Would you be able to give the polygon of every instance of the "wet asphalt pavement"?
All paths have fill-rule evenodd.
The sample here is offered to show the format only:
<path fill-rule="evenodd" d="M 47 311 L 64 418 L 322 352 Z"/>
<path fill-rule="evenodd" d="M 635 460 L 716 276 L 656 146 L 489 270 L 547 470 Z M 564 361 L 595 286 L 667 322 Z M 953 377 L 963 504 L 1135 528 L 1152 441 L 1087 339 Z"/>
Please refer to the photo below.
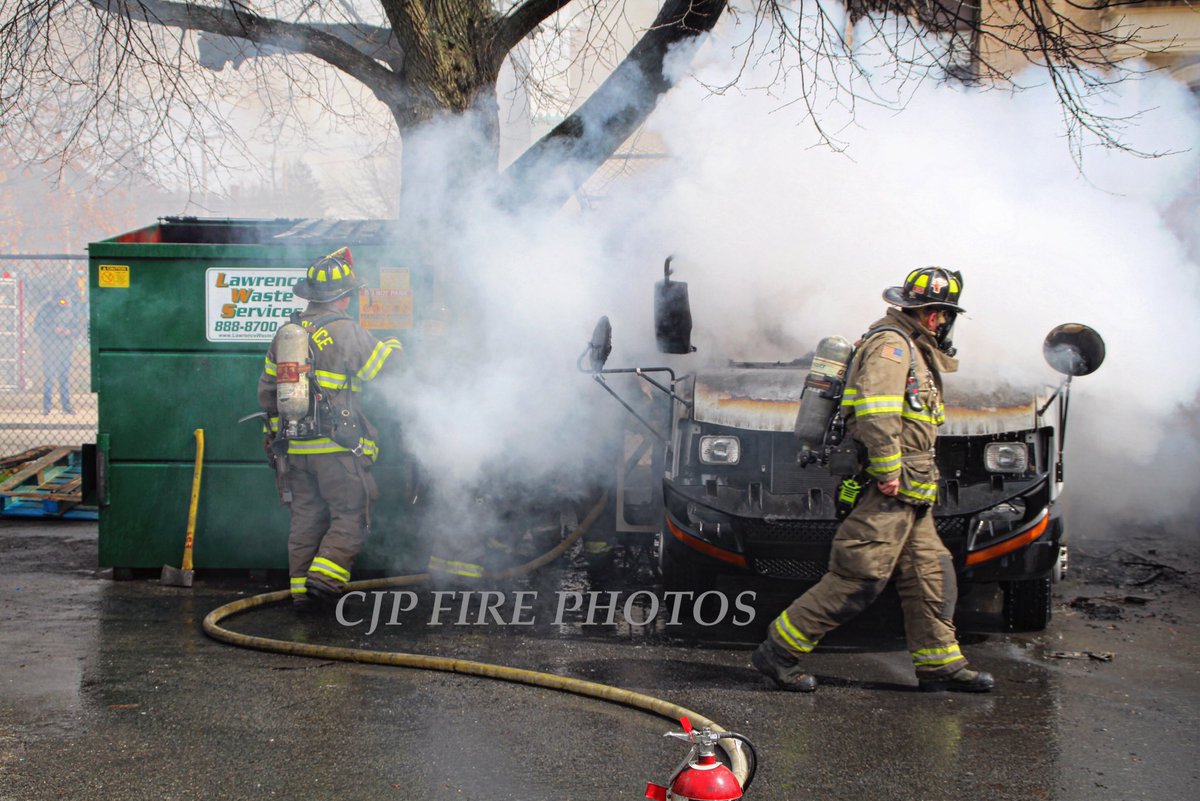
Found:
<path fill-rule="evenodd" d="M 828 637 L 809 663 L 823 684 L 812 696 L 771 692 L 747 660 L 769 617 L 760 611 L 756 624 L 706 627 L 655 625 L 584 625 L 583 613 L 557 609 L 589 588 L 577 569 L 553 566 L 533 581 L 501 587 L 510 602 L 517 591 L 539 593 L 519 618 L 533 624 L 512 627 L 513 603 L 495 607 L 478 626 L 479 610 L 446 602 L 433 627 L 433 595 L 419 589 L 415 607 L 367 632 L 370 602 L 346 608 L 347 627 L 328 616 L 298 619 L 288 608 L 270 607 L 230 619 L 232 630 L 305 641 L 473 659 L 588 679 L 675 701 L 751 738 L 762 764 L 746 798 L 887 801 L 955 799 L 1168 800 L 1200 798 L 1197 548 L 1150 534 L 1120 544 L 1075 545 L 1073 575 L 1057 589 L 1055 618 L 1046 633 L 1011 634 L 1000 631 L 995 593 L 977 592 L 959 604 L 959 629 L 968 657 L 997 676 L 998 689 L 986 696 L 917 693 L 892 598 L 886 597 L 862 619 Z M 325 661 L 239 649 L 208 639 L 199 628 L 205 613 L 229 600 L 283 587 L 278 581 L 199 574 L 192 590 L 164 587 L 151 578 L 117 582 L 96 569 L 96 524 L 0 521 L 0 799 L 471 799 L 479 801 L 642 798 L 646 780 L 664 781 L 687 750 L 662 736 L 673 724 L 648 713 L 543 689 L 446 673 Z M 627 598 L 641 584 L 614 585 Z M 645 603 L 629 607 L 641 618 Z"/>

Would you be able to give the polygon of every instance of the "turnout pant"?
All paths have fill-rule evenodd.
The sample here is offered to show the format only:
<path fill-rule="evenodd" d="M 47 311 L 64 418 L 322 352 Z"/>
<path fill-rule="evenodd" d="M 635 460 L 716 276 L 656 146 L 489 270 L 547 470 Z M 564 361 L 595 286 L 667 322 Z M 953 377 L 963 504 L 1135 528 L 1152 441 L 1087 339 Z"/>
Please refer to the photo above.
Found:
<path fill-rule="evenodd" d="M 373 480 L 361 457 L 348 452 L 325 454 L 287 456 L 287 481 L 292 493 L 290 506 L 289 571 L 293 599 L 303 596 L 308 585 L 317 584 L 323 589 L 339 594 L 350 578 L 350 573 L 367 535 L 369 502 L 373 493 Z"/>
<path fill-rule="evenodd" d="M 931 512 L 883 495 L 873 481 L 856 507 L 840 526 L 834 540 L 828 571 L 816 585 L 798 598 L 770 625 L 769 637 L 779 646 L 797 654 L 810 652 L 825 634 L 859 614 L 876 599 L 894 573 L 902 606 L 907 640 L 917 677 L 929 678 L 951 674 L 967 665 L 957 643 L 952 617 L 957 599 L 957 583 L 950 554 L 939 538 Z"/>

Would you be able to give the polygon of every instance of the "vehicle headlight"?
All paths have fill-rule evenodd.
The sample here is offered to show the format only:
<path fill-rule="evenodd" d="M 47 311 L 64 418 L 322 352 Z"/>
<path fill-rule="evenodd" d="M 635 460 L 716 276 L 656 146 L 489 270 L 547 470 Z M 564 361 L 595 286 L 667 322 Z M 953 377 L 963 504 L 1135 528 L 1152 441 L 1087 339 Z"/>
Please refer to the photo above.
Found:
<path fill-rule="evenodd" d="M 1023 473 L 1028 467 L 1028 448 L 1025 443 L 1017 442 L 993 442 L 986 445 L 984 451 L 984 461 L 986 469 L 990 472 L 999 473 Z"/>
<path fill-rule="evenodd" d="M 968 538 L 968 549 L 972 550 L 992 541 L 1004 538 L 1020 527 L 1026 516 L 1026 505 L 1023 499 L 1018 498 L 998 504 L 977 514 L 973 520 Z"/>
<path fill-rule="evenodd" d="M 712 465 L 737 465 L 740 460 L 740 440 L 735 436 L 722 435 L 718 436 L 710 435 L 701 437 L 699 441 L 699 456 L 701 464 Z"/>

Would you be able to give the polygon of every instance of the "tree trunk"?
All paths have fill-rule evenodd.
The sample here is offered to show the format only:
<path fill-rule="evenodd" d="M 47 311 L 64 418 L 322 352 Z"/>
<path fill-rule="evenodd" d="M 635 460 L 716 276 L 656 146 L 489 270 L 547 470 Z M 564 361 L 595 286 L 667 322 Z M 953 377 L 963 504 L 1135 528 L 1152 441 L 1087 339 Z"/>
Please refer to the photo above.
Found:
<path fill-rule="evenodd" d="M 458 210 L 476 184 L 494 181 L 498 165 L 499 125 L 496 93 L 497 69 L 491 51 L 496 13 L 490 0 L 411 0 L 384 4 L 405 56 L 401 77 L 409 98 L 405 112 L 392 108 L 402 137 L 400 216 L 403 225 L 454 225 Z"/>
<path fill-rule="evenodd" d="M 498 107 L 494 86 L 486 86 L 475 92 L 475 105 L 460 114 L 443 113 L 419 126 L 402 132 L 401 176 L 399 218 L 402 228 L 427 233 L 444 229 L 444 235 L 449 235 L 461 225 L 463 215 L 468 215 L 477 195 L 494 193 L 499 160 Z"/>

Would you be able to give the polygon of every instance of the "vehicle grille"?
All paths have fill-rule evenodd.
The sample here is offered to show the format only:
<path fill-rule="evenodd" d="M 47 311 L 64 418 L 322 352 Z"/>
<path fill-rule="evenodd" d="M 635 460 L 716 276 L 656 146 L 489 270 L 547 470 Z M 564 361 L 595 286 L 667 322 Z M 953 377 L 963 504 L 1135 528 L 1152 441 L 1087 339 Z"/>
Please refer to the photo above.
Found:
<path fill-rule="evenodd" d="M 827 562 L 780 558 L 754 559 L 754 571 L 761 575 L 776 578 L 817 581 L 827 572 Z"/>
<path fill-rule="evenodd" d="M 940 537 L 944 539 L 955 539 L 965 536 L 967 524 L 969 517 L 965 516 L 955 516 L 953 517 L 940 518 L 935 521 L 937 530 Z"/>
<path fill-rule="evenodd" d="M 831 520 L 783 520 L 773 521 L 753 519 L 739 520 L 739 528 L 749 542 L 786 542 L 812 544 L 831 544 L 839 523 Z"/>
<path fill-rule="evenodd" d="M 839 524 L 835 521 L 819 520 L 763 520 L 748 518 L 739 519 L 738 527 L 747 540 L 762 542 L 789 542 L 811 544 L 824 544 L 831 543 L 835 535 Z M 935 520 L 938 533 L 943 538 L 954 538 L 963 536 L 969 518 L 964 516 L 954 516 Z"/>
<path fill-rule="evenodd" d="M 759 520 L 742 520 L 739 527 L 745 534 L 749 550 L 753 554 L 755 543 L 770 544 L 786 543 L 799 545 L 831 547 L 838 525 L 835 521 L 793 520 L 769 521 Z M 752 558 L 752 569 L 760 575 L 776 578 L 811 581 L 819 580 L 827 571 L 828 555 L 819 560 L 782 557 Z M 964 535 L 969 518 L 961 516 L 936 519 L 936 524 L 939 536 L 951 541 Z"/>

